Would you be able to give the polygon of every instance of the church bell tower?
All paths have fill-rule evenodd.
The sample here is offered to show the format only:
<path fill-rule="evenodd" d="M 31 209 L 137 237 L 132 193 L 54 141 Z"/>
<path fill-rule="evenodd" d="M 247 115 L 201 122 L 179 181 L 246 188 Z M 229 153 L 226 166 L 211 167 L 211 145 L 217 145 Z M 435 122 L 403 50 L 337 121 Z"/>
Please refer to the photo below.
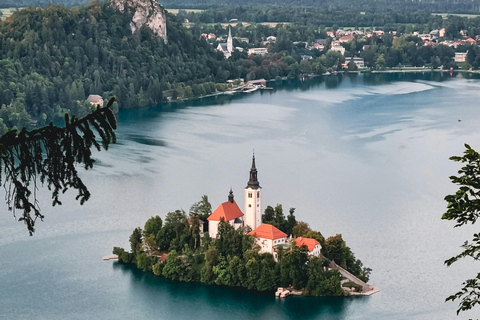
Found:
<path fill-rule="evenodd" d="M 245 227 L 248 226 L 253 230 L 260 226 L 262 222 L 261 189 L 257 177 L 257 171 L 255 163 L 255 155 L 253 155 L 251 168 L 250 173 L 250 178 L 247 185 L 245 189 L 245 211 L 244 209 L 245 217 Z"/>
<path fill-rule="evenodd" d="M 227 39 L 227 50 L 229 53 L 233 52 L 233 41 L 231 33 L 231 28 L 229 25 L 229 31 Z"/>

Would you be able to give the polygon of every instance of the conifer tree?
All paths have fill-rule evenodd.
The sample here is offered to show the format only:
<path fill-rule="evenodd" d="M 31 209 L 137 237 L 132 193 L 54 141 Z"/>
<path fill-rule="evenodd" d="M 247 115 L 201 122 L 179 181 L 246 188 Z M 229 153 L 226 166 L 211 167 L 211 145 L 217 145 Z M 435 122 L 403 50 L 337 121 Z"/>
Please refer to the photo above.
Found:
<path fill-rule="evenodd" d="M 52 206 L 61 205 L 60 194 L 72 188 L 78 191 L 76 198 L 82 204 L 90 198 L 90 193 L 85 185 L 78 175 L 76 164 L 82 164 L 86 170 L 93 167 L 92 148 L 107 150 L 110 143 L 116 143 L 115 130 L 117 126 L 116 119 L 111 107 L 116 98 L 112 98 L 105 107 L 98 108 L 93 112 L 83 118 L 79 119 L 75 116 L 65 115 L 65 126 L 61 128 L 52 124 L 29 132 L 25 127 L 21 130 L 15 129 L 10 130 L 0 137 L 0 186 L 4 186 L 7 208 L 16 217 L 18 209 L 22 212 L 18 220 L 25 223 L 30 234 L 34 233 L 36 220 L 45 218 L 40 211 L 36 195 L 39 186 L 45 185 L 52 193 Z M 101 145 L 97 140 L 97 133 L 100 137 Z"/>

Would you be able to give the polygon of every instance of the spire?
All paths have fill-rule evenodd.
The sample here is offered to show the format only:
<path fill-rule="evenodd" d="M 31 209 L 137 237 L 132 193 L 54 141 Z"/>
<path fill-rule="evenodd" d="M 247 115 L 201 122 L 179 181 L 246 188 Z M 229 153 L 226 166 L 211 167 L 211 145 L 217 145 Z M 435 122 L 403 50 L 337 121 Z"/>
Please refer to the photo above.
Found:
<path fill-rule="evenodd" d="M 255 163 L 255 155 L 253 154 L 252 162 L 252 166 L 250 172 L 250 178 L 247 185 L 247 188 L 257 189 L 260 187 L 259 183 L 257 179 L 257 171 Z"/>
<path fill-rule="evenodd" d="M 231 28 L 229 25 L 229 31 L 227 39 L 227 51 L 231 53 L 232 51 L 233 53 L 233 40 L 231 34 Z"/>
<path fill-rule="evenodd" d="M 229 194 L 228 199 L 229 202 L 234 203 L 234 197 L 233 192 L 231 187 Z"/>

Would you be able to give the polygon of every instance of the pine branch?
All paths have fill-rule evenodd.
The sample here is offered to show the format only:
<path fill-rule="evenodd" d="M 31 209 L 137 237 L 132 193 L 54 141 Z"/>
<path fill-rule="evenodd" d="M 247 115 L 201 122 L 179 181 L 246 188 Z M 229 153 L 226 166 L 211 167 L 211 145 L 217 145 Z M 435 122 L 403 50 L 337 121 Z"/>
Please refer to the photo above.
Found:
<path fill-rule="evenodd" d="M 110 143 L 116 143 L 116 137 L 114 131 L 117 127 L 116 119 L 111 107 L 116 98 L 112 98 L 105 107 L 97 109 L 82 119 L 65 115 L 65 127 L 54 126 L 52 122 L 47 126 L 30 131 L 24 128 L 20 131 L 13 129 L 0 137 L 0 186 L 4 187 L 6 193 L 5 198 L 8 208 L 16 218 L 16 210 L 23 210 L 22 216 L 17 220 L 25 222 L 30 235 L 34 235 L 36 219 L 43 220 L 36 194 L 38 181 L 52 192 L 52 206 L 61 205 L 60 194 L 72 188 L 78 191 L 76 198 L 82 204 L 90 198 L 90 193 L 85 185 L 78 175 L 76 164 L 83 164 L 86 170 L 93 167 L 92 146 L 99 150 L 103 147 L 106 151 Z M 100 137 L 102 146 L 97 141 L 95 131 Z"/>

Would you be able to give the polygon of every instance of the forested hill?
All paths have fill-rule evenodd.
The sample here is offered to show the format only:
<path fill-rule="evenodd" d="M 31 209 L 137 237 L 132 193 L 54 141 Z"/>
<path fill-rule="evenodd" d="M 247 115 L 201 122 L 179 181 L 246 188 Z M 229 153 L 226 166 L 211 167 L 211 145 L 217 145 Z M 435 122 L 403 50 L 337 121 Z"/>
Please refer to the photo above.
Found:
<path fill-rule="evenodd" d="M 195 37 L 172 16 L 167 14 L 167 27 L 168 43 L 164 43 L 163 39 L 152 34 L 151 30 L 144 26 L 138 34 L 132 34 L 129 26 L 133 13 L 122 13 L 107 4 L 96 1 L 84 7 L 69 9 L 63 6 L 49 6 L 45 9 L 29 8 L 16 12 L 9 18 L 0 23 L 0 130 L 13 126 L 22 127 L 30 122 L 30 117 L 43 124 L 69 111 L 80 116 L 88 112 L 89 105 L 85 100 L 91 93 L 105 97 L 116 96 L 121 107 L 153 105 L 162 101 L 162 91 L 170 89 L 170 84 L 185 82 L 190 84 L 210 82 L 225 82 L 236 71 L 227 60 L 207 42 Z"/>
<path fill-rule="evenodd" d="M 326 8 L 336 10 L 340 9 L 347 10 L 368 11 L 381 12 L 387 10 L 401 10 L 456 13 L 476 13 L 480 12 L 480 0 L 354 0 L 275 0 L 231 0 L 227 1 L 221 0 L 201 0 L 197 1 L 191 0 L 161 0 L 162 4 L 168 8 L 208 8 L 213 6 L 220 7 L 224 7 L 254 5 L 259 6 L 272 5 L 294 7 L 303 7 L 306 11 L 309 8 Z"/>
<path fill-rule="evenodd" d="M 260 6 L 269 5 L 277 5 L 294 7 L 315 8 L 323 8 L 368 11 L 401 10 L 454 13 L 476 13 L 480 12 L 480 0 L 354 0 L 264 0 L 197 0 L 161 0 L 160 3 L 168 8 L 197 8 L 226 7 L 250 5 Z M 63 4 L 70 7 L 88 4 L 89 0 L 5 0 L 0 2 L 0 7 L 16 7 L 37 6 L 42 7 L 51 4 Z"/>

